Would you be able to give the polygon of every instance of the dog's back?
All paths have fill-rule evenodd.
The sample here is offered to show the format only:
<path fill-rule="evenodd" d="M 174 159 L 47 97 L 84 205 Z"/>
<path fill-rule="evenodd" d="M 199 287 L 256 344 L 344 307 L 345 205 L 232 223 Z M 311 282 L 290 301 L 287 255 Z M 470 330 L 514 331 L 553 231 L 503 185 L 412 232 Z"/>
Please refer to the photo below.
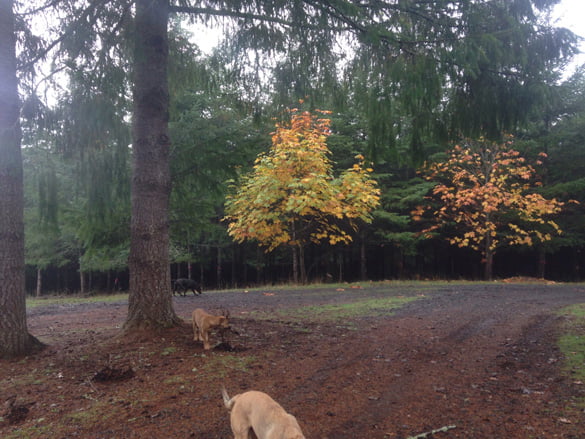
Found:
<path fill-rule="evenodd" d="M 295 417 L 287 413 L 281 405 L 265 393 L 257 391 L 248 391 L 234 396 L 231 399 L 223 386 L 222 391 L 222 395 L 225 407 L 231 411 L 231 423 L 234 434 L 238 437 L 236 432 L 242 433 L 252 428 L 258 439 L 271 439 L 275 438 L 292 439 L 305 439 L 300 427 Z"/>
<path fill-rule="evenodd" d="M 193 320 L 200 328 L 204 318 L 212 316 L 203 309 L 201 308 L 196 308 L 192 313 L 192 318 Z"/>

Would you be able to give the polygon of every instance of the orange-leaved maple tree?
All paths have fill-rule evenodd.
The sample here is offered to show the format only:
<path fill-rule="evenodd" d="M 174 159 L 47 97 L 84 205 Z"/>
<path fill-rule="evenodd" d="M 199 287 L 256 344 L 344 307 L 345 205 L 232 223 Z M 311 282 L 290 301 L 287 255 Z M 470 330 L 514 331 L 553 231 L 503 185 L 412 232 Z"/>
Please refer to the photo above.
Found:
<path fill-rule="evenodd" d="M 349 243 L 360 222 L 371 223 L 371 211 L 378 206 L 380 193 L 376 181 L 371 177 L 372 169 L 364 166 L 364 158 L 360 155 L 356 156 L 358 162 L 337 177 L 333 176 L 333 167 L 326 142 L 330 132 L 330 120 L 322 116 L 328 112 L 322 112 L 320 117 L 309 112 L 292 109 L 290 123 L 278 123 L 272 137 L 272 145 L 269 151 L 258 156 L 252 172 L 242 177 L 239 184 L 233 186 L 231 194 L 226 197 L 226 214 L 224 219 L 228 224 L 228 232 L 236 241 L 255 240 L 269 252 L 282 245 L 290 245 L 293 251 L 293 274 L 295 282 L 306 282 L 304 258 L 304 248 L 309 243 Z"/>
<path fill-rule="evenodd" d="M 431 225 L 422 231 L 429 236 L 434 231 L 446 225 L 454 225 L 457 232 L 448 238 L 449 242 L 460 247 L 469 247 L 482 253 L 486 279 L 491 280 L 493 273 L 493 258 L 497 248 L 507 245 L 532 245 L 536 242 L 550 241 L 552 234 L 560 234 L 561 230 L 551 217 L 562 209 L 563 203 L 555 199 L 547 199 L 533 190 L 540 185 L 534 167 L 517 151 L 512 148 L 513 140 L 510 135 L 501 143 L 492 142 L 481 138 L 477 141 L 467 140 L 456 146 L 450 151 L 448 160 L 438 163 L 426 164 L 420 172 L 426 180 L 438 182 L 429 198 L 437 202 L 418 207 L 412 214 L 413 220 L 422 220 L 427 212 L 432 212 Z M 540 153 L 541 158 L 547 155 Z"/>

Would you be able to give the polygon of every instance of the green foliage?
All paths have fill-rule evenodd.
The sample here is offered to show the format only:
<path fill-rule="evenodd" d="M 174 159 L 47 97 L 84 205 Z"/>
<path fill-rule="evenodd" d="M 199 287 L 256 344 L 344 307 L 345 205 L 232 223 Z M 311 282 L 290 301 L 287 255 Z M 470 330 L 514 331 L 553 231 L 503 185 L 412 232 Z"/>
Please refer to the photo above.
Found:
<path fill-rule="evenodd" d="M 381 207 L 374 212 L 373 228 L 376 241 L 394 246 L 404 255 L 415 255 L 417 250 L 417 245 L 421 238 L 415 233 L 416 229 L 412 226 L 411 214 L 412 210 L 422 203 L 433 184 L 418 178 L 405 180 L 389 175 L 378 179 L 384 187 L 381 200 Z"/>
<path fill-rule="evenodd" d="M 538 192 L 549 198 L 554 197 L 566 203 L 562 214 L 558 218 L 558 224 L 563 231 L 563 235 L 553 238 L 553 242 L 547 243 L 546 249 L 551 252 L 563 247 L 581 248 L 585 243 L 585 184 L 582 169 L 585 158 L 585 77 L 583 66 L 570 78 L 556 87 L 556 95 L 547 112 L 535 117 L 533 126 L 524 136 L 527 152 L 532 153 L 536 149 L 535 145 L 545 145 L 548 156 L 543 165 L 543 175 L 544 185 Z"/>
<path fill-rule="evenodd" d="M 229 71 L 218 65 L 213 58 L 202 59 L 197 49 L 184 39 L 184 34 L 177 30 L 172 46 L 179 52 L 182 64 L 171 67 L 171 117 L 169 129 L 172 141 L 171 162 L 172 187 L 170 220 L 171 224 L 171 260 L 177 262 L 205 261 L 207 257 L 205 248 L 226 246 L 231 242 L 225 232 L 225 228 L 219 224 L 219 218 L 223 217 L 222 207 L 227 188 L 226 180 L 236 178 L 239 168 L 251 162 L 267 142 L 266 136 L 260 134 L 261 121 L 254 116 L 253 107 L 247 104 L 233 87 Z"/>
<path fill-rule="evenodd" d="M 564 29 L 553 28 L 544 21 L 538 21 L 530 2 L 525 1 L 479 2 L 469 8 L 462 20 L 465 33 L 453 49 L 453 67 L 449 78 L 455 82 L 449 97 L 448 113 L 452 114 L 450 125 L 452 130 L 466 136 L 476 137 L 484 135 L 496 140 L 502 131 L 513 131 L 520 125 L 526 125 L 533 111 L 541 111 L 548 106 L 549 91 L 558 77 L 554 69 L 562 66 L 565 59 L 573 54 L 577 37 Z M 538 9 L 546 10 L 554 5 L 556 1 L 538 2 Z"/>
<path fill-rule="evenodd" d="M 40 269 L 45 269 L 52 265 L 58 267 L 67 263 L 67 256 L 60 240 L 60 214 L 59 210 L 60 204 L 58 200 L 60 180 L 56 169 L 58 165 L 47 151 L 35 148 L 28 148 L 23 151 L 25 182 L 25 208 L 24 212 L 25 228 L 25 253 L 26 263 Z"/>
<path fill-rule="evenodd" d="M 112 159 L 111 150 L 92 152 L 93 166 L 63 157 L 59 152 L 32 147 L 25 149 L 25 191 L 26 253 L 27 263 L 42 269 L 52 266 L 58 267 L 79 259 L 83 271 L 107 271 L 113 269 L 122 269 L 127 266 L 129 214 L 129 190 L 117 178 L 129 183 L 128 171 L 115 177 L 110 170 L 120 161 L 127 167 L 127 157 Z M 80 165 L 86 167 L 93 183 L 78 175 Z M 46 180 L 47 173 L 51 173 L 50 179 Z"/>

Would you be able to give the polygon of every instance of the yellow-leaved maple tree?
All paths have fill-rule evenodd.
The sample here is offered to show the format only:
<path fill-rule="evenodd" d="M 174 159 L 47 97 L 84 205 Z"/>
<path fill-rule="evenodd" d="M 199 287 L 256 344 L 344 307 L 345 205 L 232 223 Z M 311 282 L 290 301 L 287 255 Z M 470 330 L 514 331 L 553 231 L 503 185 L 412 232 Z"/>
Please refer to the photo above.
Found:
<path fill-rule="evenodd" d="M 421 172 L 424 178 L 430 181 L 437 181 L 430 198 L 439 202 L 437 208 L 431 205 L 419 206 L 412 214 L 413 220 L 422 220 L 426 212 L 432 212 L 432 225 L 422 232 L 428 234 L 448 224 L 455 224 L 458 233 L 448 238 L 449 242 L 460 247 L 469 247 L 482 253 L 486 279 L 491 280 L 493 273 L 493 257 L 497 248 L 506 245 L 532 245 L 536 242 L 550 241 L 552 234 L 560 234 L 561 230 L 550 217 L 561 210 L 563 203 L 554 199 L 547 199 L 533 190 L 541 184 L 536 179 L 536 170 L 512 147 L 513 139 L 508 135 L 503 143 L 490 142 L 482 138 L 476 141 L 468 140 L 450 150 L 448 161 L 426 165 Z M 541 158 L 547 155 L 540 153 Z"/>
<path fill-rule="evenodd" d="M 228 224 L 228 233 L 237 241 L 256 240 L 269 252 L 282 245 L 291 245 L 293 252 L 293 274 L 295 282 L 306 282 L 304 258 L 304 248 L 309 243 L 320 243 L 324 241 L 332 244 L 352 242 L 351 232 L 357 230 L 359 222 L 371 223 L 371 211 L 378 206 L 380 193 L 375 180 L 371 177 L 372 169 L 364 167 L 364 158 L 360 155 L 356 156 L 358 162 L 335 178 L 326 141 L 330 133 L 330 120 L 305 111 L 292 109 L 290 123 L 276 125 L 276 129 L 272 136 L 272 146 L 268 152 L 259 155 L 251 173 L 242 177 L 239 184 L 233 186 L 231 194 L 226 197 L 226 214 L 224 219 Z M 321 111 L 321 116 L 328 113 Z"/>

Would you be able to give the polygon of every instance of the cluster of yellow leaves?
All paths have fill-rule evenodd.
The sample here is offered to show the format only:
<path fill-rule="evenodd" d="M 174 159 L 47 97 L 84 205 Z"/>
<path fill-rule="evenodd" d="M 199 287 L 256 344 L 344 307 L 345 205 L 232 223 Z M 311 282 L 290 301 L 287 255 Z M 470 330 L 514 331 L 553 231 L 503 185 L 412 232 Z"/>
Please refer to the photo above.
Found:
<path fill-rule="evenodd" d="M 364 168 L 364 157 L 356 156 L 359 162 L 334 179 L 326 141 L 330 131 L 330 119 L 320 118 L 306 111 L 292 110 L 291 124 L 276 124 L 276 130 L 272 135 L 272 148 L 257 158 L 252 173 L 243 177 L 239 185 L 233 187 L 233 193 L 226 198 L 226 215 L 224 220 L 228 222 L 228 232 L 236 241 L 257 240 L 270 251 L 283 244 L 302 245 L 307 242 L 320 242 L 325 240 L 332 244 L 351 242 L 351 235 L 343 225 L 348 224 L 350 230 L 357 227 L 355 220 L 371 221 L 370 213 L 379 203 L 380 192 L 375 181 L 371 178 L 372 168 Z"/>
<path fill-rule="evenodd" d="M 457 145 L 452 149 L 446 162 L 429 164 L 423 171 L 424 179 L 440 182 L 433 189 L 433 197 L 441 201 L 441 207 L 434 211 L 434 224 L 422 232 L 427 234 L 447 223 L 456 222 L 463 231 L 461 235 L 450 238 L 450 242 L 461 247 L 467 247 L 483 251 L 494 251 L 499 245 L 532 245 L 535 241 L 542 242 L 550 240 L 553 233 L 560 234 L 561 230 L 550 217 L 561 210 L 563 203 L 555 199 L 546 199 L 541 195 L 530 191 L 539 184 L 535 179 L 537 171 L 516 151 L 511 148 L 511 140 L 498 144 L 481 139 L 477 141 L 467 141 L 465 145 Z M 420 206 L 411 213 L 413 220 L 421 220 L 430 206 Z"/>

